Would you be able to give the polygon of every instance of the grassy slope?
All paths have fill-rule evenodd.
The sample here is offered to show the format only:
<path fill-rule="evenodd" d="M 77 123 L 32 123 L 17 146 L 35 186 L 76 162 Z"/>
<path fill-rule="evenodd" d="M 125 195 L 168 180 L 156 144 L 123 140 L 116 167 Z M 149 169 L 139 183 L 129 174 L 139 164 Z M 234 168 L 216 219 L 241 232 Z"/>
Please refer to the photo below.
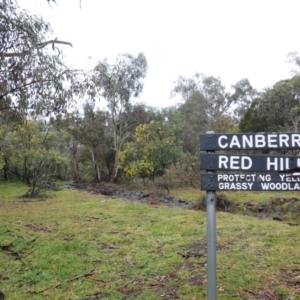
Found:
<path fill-rule="evenodd" d="M 271 198 L 278 197 L 293 197 L 300 198 L 299 192 L 275 191 L 270 192 L 264 191 L 233 191 L 229 192 L 218 192 L 216 193 L 224 194 L 231 200 L 241 203 L 249 202 L 260 203 L 264 203 L 269 202 Z M 198 200 L 200 197 L 205 196 L 206 191 L 201 191 L 195 188 L 188 187 L 184 188 L 179 188 L 171 189 L 171 194 L 185 199 L 194 200 Z"/>
<path fill-rule="evenodd" d="M 0 288 L 9 299 L 98 299 L 167 299 L 206 299 L 206 284 L 205 213 L 197 211 L 189 211 L 122 201 L 77 191 L 65 190 L 57 193 L 45 201 L 23 202 L 15 196 L 22 194 L 24 188 L 18 185 L 0 185 Z M 299 249 L 300 237 L 299 228 L 277 222 L 223 213 L 217 213 L 217 228 L 218 250 L 217 256 L 218 290 L 218 299 L 286 299 L 289 296 L 299 300 L 300 287 L 300 262 Z"/>

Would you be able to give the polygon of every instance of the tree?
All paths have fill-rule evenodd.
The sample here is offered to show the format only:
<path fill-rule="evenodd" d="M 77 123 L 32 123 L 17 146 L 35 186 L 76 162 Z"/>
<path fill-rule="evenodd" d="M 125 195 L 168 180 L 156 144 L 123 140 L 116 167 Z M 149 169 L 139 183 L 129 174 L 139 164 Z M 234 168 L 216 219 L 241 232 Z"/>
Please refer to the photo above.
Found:
<path fill-rule="evenodd" d="M 48 188 L 50 183 L 54 177 L 62 177 L 61 174 L 68 165 L 68 161 L 66 156 L 62 155 L 56 147 L 57 141 L 57 137 L 56 132 L 46 128 L 43 122 L 28 121 L 22 124 L 18 124 L 15 131 L 12 131 L 6 134 L 5 139 L 6 143 L 2 148 L 2 163 L 5 168 L 6 172 L 11 174 L 29 186 L 31 187 L 25 195 L 31 197 L 38 195 L 43 190 Z"/>
<path fill-rule="evenodd" d="M 263 116 L 260 110 L 260 108 L 262 100 L 260 98 L 256 98 L 258 99 L 253 100 L 249 108 L 245 110 L 245 111 L 239 122 L 239 131 L 244 132 L 269 132 L 271 131 L 270 126 L 268 119 Z"/>
<path fill-rule="evenodd" d="M 124 151 L 121 152 L 121 165 L 127 175 L 134 177 L 138 176 L 142 178 L 151 177 L 154 182 L 155 175 L 163 175 L 167 167 L 176 162 L 182 154 L 181 148 L 176 145 L 176 132 L 178 129 L 176 124 L 169 124 L 168 121 L 161 122 L 152 120 L 147 124 L 142 124 L 137 127 L 135 134 L 136 142 L 126 143 Z"/>
<path fill-rule="evenodd" d="M 241 131 L 288 131 L 292 130 L 297 132 L 298 130 L 300 119 L 300 76 L 297 75 L 290 79 L 282 80 L 276 83 L 270 88 L 266 89 L 252 104 L 249 109 L 245 111 L 244 117 L 242 118 L 239 126 Z"/>
<path fill-rule="evenodd" d="M 99 182 L 101 181 L 101 170 L 102 170 L 108 154 L 109 152 L 109 143 L 111 139 L 107 135 L 107 120 L 108 116 L 107 113 L 98 109 L 96 111 L 94 103 L 86 102 L 83 108 L 83 116 L 78 112 L 74 113 L 67 119 L 67 123 L 65 127 L 68 132 L 72 135 L 74 139 L 80 143 L 81 147 L 81 161 L 84 159 L 83 156 L 87 156 L 90 163 L 91 163 L 93 176 L 92 176 L 94 181 Z"/>
<path fill-rule="evenodd" d="M 21 11 L 14 0 L 5 0 L 0 5 L 0 112 L 10 119 L 23 118 L 29 114 L 34 115 L 39 114 L 48 115 L 64 111 L 73 94 L 75 81 L 74 72 L 64 66 L 60 49 L 56 47 L 59 45 L 71 45 L 70 43 L 54 39 L 48 39 L 48 35 L 51 34 L 51 27 L 39 17 L 29 15 L 28 11 Z"/>
<path fill-rule="evenodd" d="M 299 68 L 300 68 L 300 57 L 298 52 L 292 52 L 288 54 L 288 62 L 291 63 L 295 65 Z M 295 74 L 294 75 L 300 74 L 299 73 L 299 69 L 297 70 L 295 69 L 291 71 Z"/>
<path fill-rule="evenodd" d="M 237 120 L 241 120 L 239 119 L 244 115 L 245 111 L 249 108 L 252 102 L 259 94 L 252 86 L 247 78 L 245 78 L 235 83 L 237 84 L 230 86 L 234 89 L 234 93 L 230 96 L 233 101 L 235 105 L 234 113 Z"/>
<path fill-rule="evenodd" d="M 132 125 L 128 123 L 126 117 L 132 106 L 131 101 L 132 97 L 138 97 L 143 88 L 142 80 L 146 75 L 147 67 L 147 63 L 145 55 L 141 53 L 135 57 L 129 54 L 125 54 L 118 56 L 116 63 L 114 65 L 110 65 L 106 60 L 99 62 L 92 72 L 91 76 L 86 82 L 88 90 L 88 94 L 94 99 L 100 96 L 106 100 L 110 118 L 111 135 L 113 138 L 113 142 L 111 146 L 113 153 L 113 160 L 110 172 L 110 181 L 115 182 L 118 174 L 119 160 L 119 154 L 126 140 L 130 135 L 129 130 Z"/>
<path fill-rule="evenodd" d="M 228 93 L 225 92 L 225 88 L 222 84 L 220 79 L 212 76 L 206 77 L 207 76 L 202 76 L 201 90 L 208 102 L 209 103 L 208 112 L 209 117 L 208 128 L 213 130 L 216 132 L 220 132 L 229 131 L 226 127 L 232 127 L 231 109 L 233 102 L 233 100 Z"/>
<path fill-rule="evenodd" d="M 179 95 L 183 101 L 186 101 L 189 97 L 190 99 L 191 94 L 196 91 L 199 90 L 199 80 L 200 74 L 196 73 L 195 75 L 190 78 L 179 76 L 179 77 L 176 82 L 174 82 L 175 85 L 173 90 L 171 92 L 171 97 L 176 97 L 174 96 Z"/>
<path fill-rule="evenodd" d="M 264 95 L 264 100 L 265 114 L 269 116 L 267 117 L 272 120 L 274 124 L 279 124 L 280 127 L 277 129 L 281 129 L 290 130 L 291 126 L 296 133 L 297 132 L 300 119 L 300 76 L 296 74 L 293 78 L 277 82 L 272 88 L 267 90 Z"/>
<path fill-rule="evenodd" d="M 196 112 L 199 113 L 198 107 L 201 108 L 201 118 L 205 127 L 202 128 L 201 132 L 208 130 L 213 130 L 216 132 L 221 132 L 225 130 L 227 126 L 232 127 L 231 109 L 234 101 L 230 94 L 226 93 L 225 88 L 222 84 L 221 80 L 212 76 L 207 76 L 197 73 L 190 78 L 179 77 L 171 94 L 173 96 L 180 94 L 185 104 L 189 102 L 197 105 Z"/>
<path fill-rule="evenodd" d="M 198 154 L 199 148 L 198 137 L 200 133 L 204 133 L 208 130 L 214 130 L 215 132 L 234 131 L 236 130 L 234 120 L 231 113 L 234 100 L 226 91 L 219 78 L 217 78 L 197 73 L 190 78 L 180 77 L 177 81 L 171 95 L 174 96 L 179 96 L 182 100 L 178 107 L 181 114 L 181 123 L 182 129 L 178 132 L 183 142 L 183 151 L 193 155 Z"/>

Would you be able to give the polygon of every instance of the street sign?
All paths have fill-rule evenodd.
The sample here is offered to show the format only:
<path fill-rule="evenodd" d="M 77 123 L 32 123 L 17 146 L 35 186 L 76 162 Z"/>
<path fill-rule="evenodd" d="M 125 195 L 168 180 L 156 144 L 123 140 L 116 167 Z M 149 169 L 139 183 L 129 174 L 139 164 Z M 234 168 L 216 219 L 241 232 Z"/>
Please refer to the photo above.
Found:
<path fill-rule="evenodd" d="M 230 150 L 253 149 L 257 149 L 255 150 L 264 149 L 300 149 L 300 133 L 246 133 L 244 134 L 241 133 L 237 134 L 206 134 L 200 135 L 200 150 Z"/>
<path fill-rule="evenodd" d="M 228 191 L 232 190 L 237 191 L 250 191 L 248 190 L 257 191 L 300 191 L 300 175 L 288 174 L 250 174 L 232 174 L 228 173 L 224 174 L 215 174 L 201 174 L 201 190 L 212 191 L 219 190 Z"/>
<path fill-rule="evenodd" d="M 284 156 L 262 155 L 234 155 L 222 154 L 206 153 L 200 155 L 200 170 L 212 170 L 235 171 L 264 172 L 276 172 L 283 171 L 287 172 L 292 171 L 296 172 L 299 168 L 300 171 L 300 157 L 290 156 Z"/>

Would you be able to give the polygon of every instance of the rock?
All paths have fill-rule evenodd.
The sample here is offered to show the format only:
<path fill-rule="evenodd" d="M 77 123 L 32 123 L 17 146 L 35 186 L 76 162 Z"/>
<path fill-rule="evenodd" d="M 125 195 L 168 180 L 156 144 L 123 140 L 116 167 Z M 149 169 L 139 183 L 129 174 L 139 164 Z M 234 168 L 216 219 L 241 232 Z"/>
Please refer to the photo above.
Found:
<path fill-rule="evenodd" d="M 243 214 L 247 216 L 252 216 L 252 212 L 249 210 L 245 210 Z"/>
<path fill-rule="evenodd" d="M 262 212 L 264 210 L 265 206 L 265 204 L 260 204 L 256 206 L 255 210 L 258 212 Z"/>
<path fill-rule="evenodd" d="M 182 199 L 179 199 L 178 202 L 183 204 L 187 204 L 187 201 Z"/>

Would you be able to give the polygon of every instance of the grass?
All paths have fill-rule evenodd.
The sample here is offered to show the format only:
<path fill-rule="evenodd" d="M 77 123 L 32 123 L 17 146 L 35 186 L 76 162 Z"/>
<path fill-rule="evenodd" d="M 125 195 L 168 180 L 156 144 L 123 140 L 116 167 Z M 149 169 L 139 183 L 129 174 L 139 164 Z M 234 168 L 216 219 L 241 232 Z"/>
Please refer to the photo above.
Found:
<path fill-rule="evenodd" d="M 294 192 L 278 191 L 274 192 L 262 191 L 230 191 L 222 192 L 218 192 L 219 193 L 226 195 L 229 199 L 243 204 L 247 202 L 264 203 L 269 202 L 271 198 L 278 197 L 293 197 L 300 198 L 299 192 Z M 171 194 L 178 197 L 189 200 L 193 200 L 195 201 L 204 196 L 205 196 L 206 192 L 204 191 L 200 191 L 199 189 L 188 186 L 188 187 L 171 188 Z"/>
<path fill-rule="evenodd" d="M 274 192 L 258 191 L 252 191 L 254 192 L 248 191 L 230 191 L 232 192 L 227 192 L 225 193 L 229 199 L 233 200 L 237 202 L 243 203 L 247 202 L 264 203 L 268 202 L 271 198 L 278 197 L 293 197 L 300 198 L 300 196 L 298 192 L 294 192 L 278 191 Z"/>
<path fill-rule="evenodd" d="M 171 194 L 174 196 L 184 199 L 194 201 L 196 201 L 201 197 L 205 195 L 205 191 L 200 191 L 200 189 L 195 188 L 188 186 L 187 187 L 173 188 L 170 189 Z"/>
<path fill-rule="evenodd" d="M 23 201 L 17 197 L 27 188 L 17 184 L 0 184 L 0 288 L 8 299 L 113 299 L 206 299 L 206 217 L 204 212 L 171 208 L 155 205 L 147 205 L 70 190 L 55 192 L 45 201 Z M 218 299 L 299 299 L 300 285 L 299 228 L 282 223 L 237 215 L 217 213 L 217 253 Z"/>

